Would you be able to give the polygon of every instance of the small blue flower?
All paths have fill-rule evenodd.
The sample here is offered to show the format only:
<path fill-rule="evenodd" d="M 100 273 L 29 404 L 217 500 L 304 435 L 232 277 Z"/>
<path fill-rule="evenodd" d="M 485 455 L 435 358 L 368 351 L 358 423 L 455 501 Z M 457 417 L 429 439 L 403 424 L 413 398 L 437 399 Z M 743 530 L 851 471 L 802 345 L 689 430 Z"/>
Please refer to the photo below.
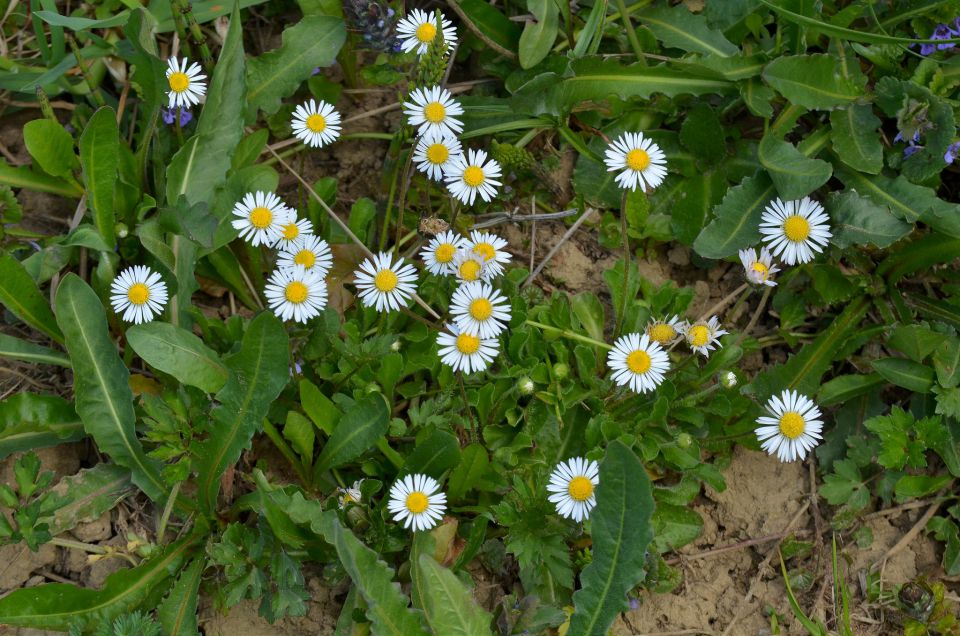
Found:
<path fill-rule="evenodd" d="M 162 108 L 162 118 L 165 124 L 171 125 L 175 122 L 176 114 L 176 109 Z M 193 118 L 189 110 L 181 109 L 180 114 L 180 127 L 186 126 Z"/>
<path fill-rule="evenodd" d="M 960 156 L 960 141 L 956 141 L 951 143 L 948 148 L 944 155 L 944 162 L 949 165 L 955 162 L 958 156 Z"/>
<path fill-rule="evenodd" d="M 944 40 L 958 37 L 958 33 L 945 24 L 939 24 L 934 29 L 929 39 L 936 40 Z M 931 43 L 926 43 L 921 45 L 920 54 L 925 56 L 931 54 L 937 50 L 945 50 L 954 48 L 956 44 L 952 43 L 937 44 Z M 960 26 L 960 17 L 953 21 L 954 26 Z"/>
<path fill-rule="evenodd" d="M 923 146 L 916 145 L 910 144 L 903 150 L 904 159 L 908 158 L 923 148 Z"/>

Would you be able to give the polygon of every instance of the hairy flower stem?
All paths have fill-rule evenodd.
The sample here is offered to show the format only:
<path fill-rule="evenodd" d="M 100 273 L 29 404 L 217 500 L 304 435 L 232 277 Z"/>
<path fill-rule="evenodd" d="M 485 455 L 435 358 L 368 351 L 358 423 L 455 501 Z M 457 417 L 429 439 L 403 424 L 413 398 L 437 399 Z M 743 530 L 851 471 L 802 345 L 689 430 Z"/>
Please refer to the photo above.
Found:
<path fill-rule="evenodd" d="M 477 443 L 479 440 L 477 425 L 472 412 L 465 389 L 462 372 L 458 372 L 457 375 L 458 380 L 464 405 L 468 415 L 470 423 L 470 433 L 471 443 Z"/>
<path fill-rule="evenodd" d="M 765 286 L 764 292 L 758 305 L 752 315 L 750 320 L 744 330 L 741 331 L 735 343 L 735 346 L 740 345 L 743 340 L 748 336 L 758 320 L 761 313 L 764 308 L 773 288 L 770 286 Z"/>
<path fill-rule="evenodd" d="M 615 0 L 615 2 L 627 34 L 628 40 L 634 52 L 638 59 L 639 66 L 646 66 L 646 61 L 644 57 L 643 49 L 636 34 L 635 29 L 627 12 L 624 0 Z"/>
<path fill-rule="evenodd" d="M 731 303 L 739 295 L 746 290 L 749 294 L 749 283 L 743 283 L 732 292 L 722 299 L 708 310 L 702 314 L 699 320 L 709 320 L 710 317 L 715 315 Z"/>
<path fill-rule="evenodd" d="M 172 0 L 173 8 L 174 13 L 178 12 L 182 14 L 194 43 L 198 47 L 203 65 L 209 71 L 213 66 L 213 58 L 208 46 L 204 35 L 199 24 L 193 15 L 190 0 Z"/>
<path fill-rule="evenodd" d="M 274 445 L 287 460 L 296 472 L 304 487 L 310 487 L 311 481 L 302 462 L 297 457 L 295 453 L 276 428 L 267 418 L 264 418 L 263 423 L 265 433 Z"/>
<path fill-rule="evenodd" d="M 609 350 L 613 348 L 611 345 L 568 330 L 548 325 L 538 322 L 526 319 L 525 324 L 538 328 L 545 331 L 549 331 L 570 339 L 579 341 Z"/>
<path fill-rule="evenodd" d="M 400 189 L 398 200 L 398 214 L 396 224 L 394 248 L 395 255 L 399 255 L 399 244 L 404 225 L 404 215 L 406 198 L 412 177 L 412 163 L 416 141 L 411 146 L 401 174 Z"/>
<path fill-rule="evenodd" d="M 627 305 L 627 299 L 629 288 L 629 278 L 631 259 L 629 243 L 628 228 L 626 216 L 626 207 L 628 194 L 629 190 L 624 190 L 621 201 L 620 218 L 624 252 L 624 270 L 622 292 L 620 307 L 616 317 L 615 333 L 620 334 L 622 325 L 625 321 L 625 316 Z"/>
<path fill-rule="evenodd" d="M 177 499 L 182 482 L 178 481 L 173 485 L 160 518 L 157 529 L 157 541 L 160 545 L 164 543 L 163 539 L 169 519 L 175 503 Z"/>

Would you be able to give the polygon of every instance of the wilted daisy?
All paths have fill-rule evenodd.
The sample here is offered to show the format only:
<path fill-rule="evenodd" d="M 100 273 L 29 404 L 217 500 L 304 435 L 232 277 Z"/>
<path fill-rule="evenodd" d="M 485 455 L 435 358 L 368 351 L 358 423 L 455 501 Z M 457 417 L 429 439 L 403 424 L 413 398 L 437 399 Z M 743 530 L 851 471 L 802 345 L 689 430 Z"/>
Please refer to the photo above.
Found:
<path fill-rule="evenodd" d="M 206 77 L 202 72 L 202 68 L 195 62 L 189 65 L 189 60 L 185 58 L 181 62 L 174 58 L 169 58 L 166 73 L 169 87 L 168 96 L 168 108 L 187 108 L 200 103 L 200 98 L 206 93 Z"/>
<path fill-rule="evenodd" d="M 488 202 L 496 195 L 497 189 L 500 185 L 501 168 L 498 162 L 492 158 L 487 161 L 487 155 L 485 151 L 472 149 L 451 160 L 448 167 L 444 172 L 444 177 L 448 189 L 453 197 L 470 206 L 479 194 L 483 201 Z"/>
<path fill-rule="evenodd" d="M 318 148 L 331 143 L 339 137 L 341 132 L 340 115 L 332 105 L 322 100 L 318 102 L 312 99 L 307 102 L 297 106 L 293 114 L 291 124 L 293 135 L 303 141 L 306 145 Z"/>
<path fill-rule="evenodd" d="M 136 265 L 128 268 L 119 274 L 113 281 L 111 287 L 111 304 L 115 312 L 122 315 L 122 320 L 139 324 L 151 321 L 155 315 L 160 315 L 168 299 L 167 288 L 159 273 L 153 271 L 147 266 Z"/>
<path fill-rule="evenodd" d="M 280 252 L 277 263 L 279 268 L 290 268 L 298 265 L 309 271 L 316 269 L 321 277 L 325 277 L 332 265 L 333 259 L 330 248 L 326 241 L 312 234 L 301 237 L 301 244 L 294 249 Z"/>
<path fill-rule="evenodd" d="M 814 252 L 820 253 L 832 235 L 828 224 L 829 218 L 821 205 L 805 196 L 802 200 L 782 202 L 779 198 L 771 202 L 766 208 L 761 217 L 760 231 L 763 241 L 768 244 L 773 253 L 789 266 L 811 261 L 814 257 Z"/>
<path fill-rule="evenodd" d="M 665 153 L 650 139 L 639 133 L 624 133 L 610 145 L 606 151 L 605 163 L 609 171 L 623 171 L 614 178 L 620 187 L 634 191 L 639 184 L 641 191 L 646 192 L 648 188 L 655 188 L 661 184 L 667 174 Z"/>
<path fill-rule="evenodd" d="M 400 45 L 403 52 L 415 51 L 419 55 L 424 55 L 436 37 L 438 32 L 436 16 L 433 12 L 428 13 L 416 8 L 396 24 L 396 31 L 401 40 Z M 441 12 L 440 21 L 445 52 L 449 52 L 452 47 L 456 42 L 456 30 Z"/>
<path fill-rule="evenodd" d="M 590 461 L 580 457 L 575 457 L 559 464 L 551 474 L 547 490 L 551 493 L 547 499 L 555 504 L 558 512 L 561 516 L 573 519 L 578 522 L 588 519 L 590 512 L 596 504 L 595 489 L 599 484 L 599 467 L 596 461 Z"/>
<path fill-rule="evenodd" d="M 500 334 L 505 328 L 510 319 L 511 309 L 506 298 L 489 284 L 482 282 L 463 283 L 452 295 L 450 311 L 459 329 L 463 331 L 477 335 L 482 338 L 493 338 Z"/>
<path fill-rule="evenodd" d="M 394 263 L 390 254 L 386 252 L 380 252 L 371 259 L 366 259 L 354 273 L 356 287 L 360 291 L 359 296 L 365 306 L 374 307 L 380 312 L 399 309 L 407 304 L 415 291 L 416 271 L 412 265 L 405 264 L 401 257 Z"/>
<path fill-rule="evenodd" d="M 440 491 L 440 487 L 437 481 L 430 477 L 422 474 L 408 475 L 394 483 L 389 494 L 388 510 L 392 513 L 396 522 L 403 522 L 404 527 L 415 531 L 432 529 L 441 520 L 446 508 L 446 494 Z"/>
<path fill-rule="evenodd" d="M 339 508 L 343 509 L 350 504 L 361 504 L 362 496 L 360 489 L 363 479 L 354 482 L 352 486 L 344 488 L 337 487 Z"/>
<path fill-rule="evenodd" d="M 700 320 L 684 327 L 684 336 L 687 343 L 693 351 L 708 357 L 711 350 L 715 350 L 720 336 L 728 333 L 727 331 L 720 329 L 720 324 L 716 316 L 713 316 L 707 321 Z"/>
<path fill-rule="evenodd" d="M 457 101 L 453 99 L 449 91 L 439 86 L 435 86 L 428 88 L 413 89 L 409 96 L 410 101 L 403 103 L 404 112 L 408 117 L 408 123 L 412 126 L 418 128 L 418 134 L 423 135 L 430 130 L 435 130 L 453 135 L 458 134 L 463 130 L 463 124 L 456 117 L 463 114 L 463 108 Z"/>
<path fill-rule="evenodd" d="M 234 216 L 240 217 L 232 221 L 233 227 L 239 231 L 241 237 L 257 246 L 262 244 L 271 247 L 279 241 L 283 233 L 285 226 L 295 220 L 295 212 L 289 208 L 273 193 L 258 191 L 254 193 L 247 193 L 242 200 L 236 203 L 233 209 Z"/>
<path fill-rule="evenodd" d="M 770 454 L 776 454 L 782 462 L 791 462 L 798 458 L 803 460 L 808 452 L 819 444 L 823 423 L 820 419 L 821 413 L 817 406 L 806 396 L 794 391 L 784 390 L 780 396 L 771 396 L 765 406 L 772 416 L 762 416 L 757 419 L 759 426 L 755 431 L 763 449 Z"/>
<path fill-rule="evenodd" d="M 430 129 L 418 139 L 413 156 L 413 160 L 418 170 L 425 173 L 434 181 L 443 181 L 444 170 L 450 167 L 453 159 L 461 155 L 462 149 L 460 141 L 451 133 L 442 130 Z"/>
<path fill-rule="evenodd" d="M 769 286 L 776 286 L 777 283 L 772 280 L 772 275 L 781 270 L 773 263 L 773 258 L 769 251 L 766 247 L 762 247 L 759 256 L 754 248 L 751 248 L 739 251 L 739 255 L 745 271 L 745 276 L 750 283 L 757 284 L 761 284 Z"/>
<path fill-rule="evenodd" d="M 619 386 L 626 386 L 638 393 L 645 393 L 653 390 L 663 382 L 665 373 L 669 368 L 669 359 L 667 353 L 658 342 L 651 341 L 647 334 L 630 333 L 621 337 L 615 341 L 612 349 L 608 352 L 607 363 L 612 370 L 612 378 Z"/>
<path fill-rule="evenodd" d="M 454 258 L 452 265 L 453 274 L 459 280 L 463 282 L 472 282 L 480 280 L 487 280 L 490 276 L 490 271 L 481 255 L 475 253 L 467 247 L 463 249 L 458 250 Z"/>
<path fill-rule="evenodd" d="M 651 322 L 647 325 L 645 332 L 651 341 L 658 343 L 663 347 L 669 346 L 680 336 L 683 327 L 683 323 L 676 314 L 670 318 L 666 319 L 658 319 Z"/>
<path fill-rule="evenodd" d="M 428 272 L 438 275 L 453 273 L 453 263 L 458 251 L 467 244 L 467 239 L 453 231 L 447 230 L 436 235 L 419 254 Z"/>
<path fill-rule="evenodd" d="M 481 338 L 475 335 L 462 331 L 452 324 L 446 324 L 449 333 L 441 331 L 438 335 L 437 340 L 441 362 L 453 368 L 454 371 L 462 371 L 468 373 L 485 370 L 498 353 L 499 341 L 495 338 Z"/>
<path fill-rule="evenodd" d="M 483 257 L 485 264 L 490 269 L 489 277 L 495 277 L 501 275 L 505 270 L 505 266 L 511 261 L 512 255 L 504 249 L 509 244 L 506 240 L 492 233 L 473 230 L 470 235 L 470 249 L 475 253 Z"/>
<path fill-rule="evenodd" d="M 297 251 L 305 238 L 312 235 L 313 229 L 312 222 L 307 218 L 297 219 L 294 211 L 291 220 L 281 227 L 281 233 L 276 246 L 279 249 L 285 251 Z"/>
<path fill-rule="evenodd" d="M 301 264 L 290 268 L 278 268 L 272 274 L 265 288 L 265 294 L 270 308 L 283 320 L 291 320 L 303 323 L 316 316 L 323 310 L 327 303 L 327 286 L 319 269 L 306 270 Z"/>

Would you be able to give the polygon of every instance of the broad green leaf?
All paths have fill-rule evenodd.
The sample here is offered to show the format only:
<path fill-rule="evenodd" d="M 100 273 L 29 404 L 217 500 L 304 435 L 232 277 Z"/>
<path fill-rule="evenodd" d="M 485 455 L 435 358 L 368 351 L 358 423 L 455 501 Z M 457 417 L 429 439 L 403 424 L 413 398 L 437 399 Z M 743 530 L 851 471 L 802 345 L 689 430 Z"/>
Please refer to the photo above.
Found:
<path fill-rule="evenodd" d="M 652 518 L 654 533 L 653 543 L 657 552 L 662 553 L 678 549 L 699 537 L 703 530 L 703 520 L 698 513 L 684 506 L 658 502 Z"/>
<path fill-rule="evenodd" d="M 841 161 L 853 169 L 872 174 L 878 174 L 883 166 L 882 145 L 878 128 L 881 122 L 874 114 L 870 104 L 853 104 L 846 108 L 832 111 L 830 115 L 831 127 L 831 137 L 834 149 Z"/>
<path fill-rule="evenodd" d="M 87 194 L 87 203 L 92 209 L 94 222 L 101 236 L 111 250 L 116 242 L 115 230 L 116 218 L 114 206 L 114 199 L 119 161 L 119 131 L 115 111 L 108 107 L 102 107 L 93 114 L 80 137 L 79 142 L 80 162 Z"/>
<path fill-rule="evenodd" d="M 952 481 L 951 475 L 905 475 L 898 480 L 894 487 L 894 492 L 899 502 L 910 498 L 923 498 L 932 495 Z"/>
<path fill-rule="evenodd" d="M 461 17 L 474 28 L 508 51 L 516 51 L 521 33 L 519 26 L 508 18 L 496 8 L 483 0 L 460 0 L 456 5 L 462 13 Z"/>
<path fill-rule="evenodd" d="M 916 362 L 921 362 L 937 349 L 944 340 L 944 335 L 922 325 L 902 325 L 897 327 L 892 331 L 887 339 L 887 346 L 901 353 Z"/>
<path fill-rule="evenodd" d="M 130 327 L 126 333 L 128 342 L 139 356 L 151 366 L 176 378 L 182 383 L 197 387 L 209 393 L 214 393 L 220 389 L 227 380 L 229 373 L 217 354 L 204 344 L 202 340 L 189 331 L 168 323 L 152 322 Z"/>
<path fill-rule="evenodd" d="M 760 240 L 759 226 L 763 209 L 776 196 L 773 182 L 766 174 L 762 173 L 756 176 L 746 178 L 739 185 L 729 189 L 719 204 L 713 208 L 714 218 L 700 233 L 693 245 L 695 251 L 702 256 L 708 258 L 724 258 L 736 254 L 738 250 L 755 244 Z"/>
<path fill-rule="evenodd" d="M 823 384 L 817 395 L 816 403 L 823 407 L 842 403 L 866 393 L 875 392 L 884 384 L 884 379 L 879 375 L 874 373 L 866 375 L 859 375 L 855 374 L 838 376 Z"/>
<path fill-rule="evenodd" d="M 863 87 L 841 73 L 840 61 L 831 55 L 823 54 L 786 56 L 777 58 L 768 64 L 763 73 L 764 80 L 794 104 L 810 109 L 822 109 L 827 110 L 852 103 L 864 95 Z"/>
<path fill-rule="evenodd" d="M 66 367 L 70 367 L 70 360 L 66 355 L 56 350 L 8 335 L 0 333 L 0 357 L 4 357 L 39 364 L 51 364 Z"/>
<path fill-rule="evenodd" d="M 727 57 L 737 54 L 740 50 L 720 32 L 708 27 L 706 18 L 699 14 L 691 13 L 683 4 L 670 7 L 657 7 L 644 10 L 637 14 L 640 23 L 652 31 L 655 36 L 667 47 L 680 49 L 689 52 L 701 53 L 712 56 Z"/>
<path fill-rule="evenodd" d="M 559 9 L 557 3 L 553 0 L 527 0 L 527 9 L 535 19 L 527 22 L 520 37 L 518 51 L 521 68 L 528 69 L 534 67 L 545 58 L 550 51 L 556 39 L 559 28 Z"/>
<path fill-rule="evenodd" d="M 34 11 L 33 14 L 41 19 L 48 24 L 67 28 L 74 31 L 111 28 L 125 25 L 130 16 L 130 11 L 123 11 L 111 17 L 102 19 L 92 19 L 80 17 L 72 17 L 64 16 L 53 11 L 44 11 Z"/>
<path fill-rule="evenodd" d="M 83 189 L 74 181 L 51 176 L 25 165 L 15 167 L 8 165 L 5 161 L 0 161 L 0 184 L 16 188 L 24 188 L 58 195 L 69 198 L 80 198 L 84 193 Z"/>
<path fill-rule="evenodd" d="M 74 388 L 77 412 L 83 422 L 85 430 L 94 438 L 100 450 L 110 456 L 114 462 L 131 469 L 134 483 L 153 500 L 161 499 L 166 489 L 159 475 L 159 463 L 146 456 L 136 434 L 133 395 L 129 385 L 129 372 L 123 363 L 109 334 L 104 308 L 94 291 L 75 274 L 68 274 L 60 284 L 56 297 L 57 321 L 63 332 L 74 370 Z"/>
<path fill-rule="evenodd" d="M 954 336 L 945 338 L 933 355 L 933 365 L 936 372 L 938 383 L 945 388 L 953 388 L 960 385 L 960 339 Z"/>
<path fill-rule="evenodd" d="M 603 341 L 604 335 L 605 315 L 603 305 L 595 294 L 587 291 L 570 297 L 570 306 L 587 335 L 596 340 Z"/>
<path fill-rule="evenodd" d="M 255 432 L 260 428 L 270 406 L 277 397 L 289 378 L 289 345 L 287 333 L 278 319 L 272 313 L 261 313 L 250 322 L 244 334 L 239 352 L 224 360 L 231 374 L 223 388 L 216 395 L 218 404 L 211 413 L 213 421 L 208 438 L 199 445 L 196 464 L 199 497 L 207 510 L 214 510 L 222 473 L 238 460 L 243 449 L 249 445 Z"/>
<path fill-rule="evenodd" d="M 175 584 L 170 588 L 170 592 L 157 608 L 157 616 L 165 634 L 169 636 L 198 636 L 197 608 L 199 599 L 199 587 L 205 564 L 205 557 L 198 557 L 182 570 Z"/>
<path fill-rule="evenodd" d="M 0 624 L 51 630 L 66 631 L 75 625 L 88 632 L 118 616 L 129 613 L 140 607 L 152 608 L 166 590 L 168 581 L 177 570 L 192 546 L 189 539 L 183 539 L 166 547 L 155 556 L 134 568 L 121 570 L 109 576 L 102 590 L 87 589 L 67 584 L 48 584 L 16 590 L 0 600 Z"/>
<path fill-rule="evenodd" d="M 907 359 L 890 357 L 872 361 L 873 369 L 891 383 L 918 393 L 926 393 L 930 391 L 934 380 L 934 370 L 930 367 Z"/>
<path fill-rule="evenodd" d="M 35 119 L 26 123 L 23 128 L 23 139 L 26 147 L 31 156 L 44 172 L 54 177 L 62 177 L 70 175 L 77 163 L 77 159 L 74 150 L 74 142 L 72 137 L 60 123 L 46 119 Z"/>
<path fill-rule="evenodd" d="M 770 88 L 761 82 L 759 78 L 749 78 L 748 80 L 740 84 L 740 91 L 744 102 L 752 114 L 760 117 L 769 118 L 773 117 L 773 109 L 771 102 L 775 96 L 775 92 Z"/>
<path fill-rule="evenodd" d="M 36 283 L 19 261 L 9 253 L 0 253 L 0 302 L 12 313 L 30 326 L 44 333 L 58 342 L 63 343 L 63 336 L 50 309 L 50 303 L 41 293 Z"/>
<path fill-rule="evenodd" d="M 416 445 L 414 449 L 406 458 L 401 474 L 420 473 L 439 479 L 443 473 L 459 464 L 461 456 L 459 444 L 455 436 L 446 431 L 437 430 L 424 440 Z"/>
<path fill-rule="evenodd" d="M 315 67 L 325 67 L 332 64 L 345 41 L 346 31 L 343 20 L 336 17 L 315 15 L 303 18 L 299 23 L 285 29 L 282 34 L 282 45 L 277 49 L 264 53 L 249 61 L 246 79 L 247 103 L 253 109 L 259 109 L 268 114 L 275 113 L 280 106 L 282 99 L 293 94 Z"/>
<path fill-rule="evenodd" d="M 300 456 L 304 464 L 309 467 L 312 462 L 314 444 L 316 436 L 314 424 L 306 417 L 295 411 L 288 411 L 282 432 L 284 438 L 290 442 L 292 447 Z"/>
<path fill-rule="evenodd" d="M 383 396 L 374 393 L 357 402 L 344 413 L 330 437 L 324 446 L 315 464 L 315 475 L 319 475 L 332 468 L 338 467 L 358 457 L 364 452 L 375 447 L 376 443 L 387 431 L 389 420 L 389 411 Z"/>
<path fill-rule="evenodd" d="M 458 501 L 463 498 L 466 492 L 475 487 L 480 480 L 486 475 L 489 465 L 487 450 L 480 443 L 473 443 L 463 449 L 460 455 L 460 462 L 452 472 L 447 485 L 448 494 L 451 501 Z"/>
<path fill-rule="evenodd" d="M 49 525 L 49 531 L 54 536 L 74 528 L 77 524 L 94 521 L 113 508 L 123 499 L 135 492 L 129 470 L 119 465 L 101 462 L 90 468 L 81 470 L 76 474 L 64 478 L 54 486 L 42 501 L 41 516 Z"/>
<path fill-rule="evenodd" d="M 482 636 L 491 634 L 490 627 L 493 617 L 480 607 L 471 593 L 452 571 L 442 566 L 429 554 L 420 554 L 413 567 L 423 605 L 423 610 L 427 623 L 434 633 L 452 636 Z"/>
<path fill-rule="evenodd" d="M 831 242 L 842 248 L 857 245 L 871 244 L 879 248 L 885 248 L 908 235 L 913 229 L 912 225 L 901 220 L 885 206 L 877 206 L 875 202 L 852 190 L 831 193 L 825 203 L 825 208 L 829 212 L 831 229 L 833 235 Z"/>
<path fill-rule="evenodd" d="M 584 636 L 604 636 L 619 613 L 628 609 L 627 593 L 646 577 L 646 552 L 653 535 L 651 519 L 654 509 L 654 505 L 649 478 L 643 465 L 633 451 L 617 440 L 608 445 L 605 457 L 600 465 L 599 482 L 596 491 L 596 506 L 591 513 L 591 530 L 593 547 L 591 563 L 582 571 L 580 578 L 581 588 L 573 596 L 575 610 L 570 622 L 569 633 Z"/>
<path fill-rule="evenodd" d="M 807 157 L 791 144 L 776 137 L 769 131 L 761 141 L 758 147 L 758 159 L 770 176 L 781 198 L 785 200 L 795 200 L 804 197 L 825 183 L 832 174 L 831 164 L 821 160 Z"/>
<path fill-rule="evenodd" d="M 304 378 L 300 382 L 300 403 L 306 413 L 318 428 L 329 436 L 333 435 L 335 428 L 343 415 L 333 402 L 320 391 L 318 387 L 309 380 Z"/>
<path fill-rule="evenodd" d="M 692 245 L 704 227 L 711 209 L 720 202 L 727 189 L 727 183 L 722 171 L 704 171 L 685 180 L 670 210 L 671 228 L 678 241 L 686 245 Z"/>
<path fill-rule="evenodd" d="M 194 19 L 200 24 L 212 21 L 216 18 L 230 13 L 235 3 L 239 10 L 265 3 L 269 0 L 238 0 L 234 3 L 225 3 L 221 0 L 198 0 L 189 4 Z M 150 12 L 157 23 L 156 33 L 169 33 L 175 31 L 175 24 L 172 14 L 172 4 L 168 2 L 156 2 L 149 5 Z"/>
<path fill-rule="evenodd" d="M 85 434 L 82 423 L 72 404 L 57 396 L 19 392 L 0 402 L 0 460 L 15 452 L 41 448 L 82 439 Z"/>

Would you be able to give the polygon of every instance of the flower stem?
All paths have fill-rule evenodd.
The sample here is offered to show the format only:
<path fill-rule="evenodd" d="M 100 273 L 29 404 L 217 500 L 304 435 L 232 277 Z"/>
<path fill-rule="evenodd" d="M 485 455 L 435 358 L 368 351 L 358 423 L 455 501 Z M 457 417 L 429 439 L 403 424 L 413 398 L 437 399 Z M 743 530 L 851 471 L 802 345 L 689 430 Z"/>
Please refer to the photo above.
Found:
<path fill-rule="evenodd" d="M 465 408 L 469 417 L 470 425 L 471 443 L 478 443 L 478 436 L 477 425 L 474 419 L 465 389 L 465 386 L 463 380 L 462 373 L 458 371 L 457 376 Z"/>
<path fill-rule="evenodd" d="M 748 336 L 758 320 L 761 313 L 764 308 L 772 290 L 772 286 L 765 286 L 764 292 L 759 303 L 745 329 L 740 333 L 734 345 L 740 345 L 744 339 Z"/>
<path fill-rule="evenodd" d="M 626 208 L 628 193 L 629 191 L 625 189 L 622 196 L 621 201 L 620 215 L 624 254 L 624 267 L 622 293 L 620 307 L 616 317 L 615 333 L 620 334 L 621 328 L 625 320 L 625 316 L 627 305 L 627 299 L 629 288 L 629 276 L 630 272 L 631 256 L 629 244 L 628 227 L 626 216 Z"/>
<path fill-rule="evenodd" d="M 553 332 L 570 339 L 579 341 L 609 350 L 613 348 L 611 345 L 574 332 L 538 322 L 526 319 L 525 324 L 547 331 Z"/>
<path fill-rule="evenodd" d="M 728 305 L 742 292 L 749 289 L 749 283 L 743 283 L 732 292 L 722 299 L 708 310 L 702 314 L 699 320 L 709 320 L 710 317 L 716 314 Z"/>

